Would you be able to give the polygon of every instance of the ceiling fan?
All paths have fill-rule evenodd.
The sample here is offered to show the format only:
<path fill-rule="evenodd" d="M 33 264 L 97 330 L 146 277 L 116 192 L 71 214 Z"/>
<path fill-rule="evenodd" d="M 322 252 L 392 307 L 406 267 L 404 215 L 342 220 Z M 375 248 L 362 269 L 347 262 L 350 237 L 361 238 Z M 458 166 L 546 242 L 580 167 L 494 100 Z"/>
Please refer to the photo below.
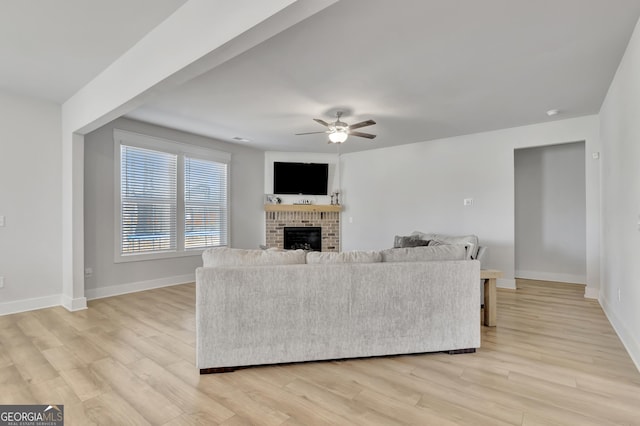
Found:
<path fill-rule="evenodd" d="M 339 120 L 343 114 L 342 110 L 336 113 L 337 119 L 335 122 L 329 123 L 321 119 L 313 119 L 318 123 L 328 128 L 328 130 L 324 131 L 300 133 L 295 135 L 302 135 L 326 133 L 329 138 L 329 143 L 344 143 L 349 135 L 367 138 L 368 139 L 374 139 L 377 135 L 355 131 L 353 130 L 376 124 L 375 120 L 368 120 L 350 125 Z"/>

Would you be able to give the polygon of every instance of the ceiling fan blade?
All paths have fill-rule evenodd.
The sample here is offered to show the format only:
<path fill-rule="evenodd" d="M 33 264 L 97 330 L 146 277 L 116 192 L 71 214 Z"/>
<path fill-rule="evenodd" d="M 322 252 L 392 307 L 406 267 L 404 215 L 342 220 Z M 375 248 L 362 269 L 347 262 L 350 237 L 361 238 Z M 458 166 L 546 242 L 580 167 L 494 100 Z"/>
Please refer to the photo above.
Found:
<path fill-rule="evenodd" d="M 301 135 L 318 134 L 324 134 L 328 132 L 326 131 L 320 131 L 316 132 L 312 132 L 298 133 L 294 135 Z"/>
<path fill-rule="evenodd" d="M 366 120 L 349 126 L 349 129 L 356 129 L 376 124 L 377 123 L 373 120 Z"/>
<path fill-rule="evenodd" d="M 349 131 L 349 135 L 352 136 L 356 136 L 371 139 L 373 139 L 377 136 L 372 134 L 360 132 L 355 132 Z"/>
<path fill-rule="evenodd" d="M 326 127 L 330 126 L 328 125 L 330 124 L 325 121 L 321 119 L 313 119 L 313 120 L 322 125 Z"/>

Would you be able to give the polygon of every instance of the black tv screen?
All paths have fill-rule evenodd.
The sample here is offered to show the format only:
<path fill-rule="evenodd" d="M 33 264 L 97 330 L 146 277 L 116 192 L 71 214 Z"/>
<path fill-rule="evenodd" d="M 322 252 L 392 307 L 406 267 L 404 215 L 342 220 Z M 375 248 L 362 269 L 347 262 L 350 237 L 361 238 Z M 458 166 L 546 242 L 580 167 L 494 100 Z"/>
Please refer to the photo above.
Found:
<path fill-rule="evenodd" d="M 328 179 L 328 164 L 324 163 L 306 163 L 284 162 L 274 162 L 274 194 L 290 194 L 313 195 L 327 195 Z"/>

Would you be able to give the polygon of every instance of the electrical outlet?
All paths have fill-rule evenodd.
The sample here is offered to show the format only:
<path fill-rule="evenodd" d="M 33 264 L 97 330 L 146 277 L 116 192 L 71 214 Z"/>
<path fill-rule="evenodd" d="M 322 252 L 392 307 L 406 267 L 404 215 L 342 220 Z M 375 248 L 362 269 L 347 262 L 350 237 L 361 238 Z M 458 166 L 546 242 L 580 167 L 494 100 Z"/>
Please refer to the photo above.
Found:
<path fill-rule="evenodd" d="M 473 198 L 465 198 L 463 201 L 463 205 L 466 206 L 472 206 L 473 204 Z"/>
<path fill-rule="evenodd" d="M 84 274 L 85 278 L 88 278 L 92 277 L 93 272 L 92 268 L 88 267 L 86 269 L 85 267 Z"/>
<path fill-rule="evenodd" d="M 4 286 L 4 277 L 1 277 L 0 275 L 0 288 L 3 288 Z"/>

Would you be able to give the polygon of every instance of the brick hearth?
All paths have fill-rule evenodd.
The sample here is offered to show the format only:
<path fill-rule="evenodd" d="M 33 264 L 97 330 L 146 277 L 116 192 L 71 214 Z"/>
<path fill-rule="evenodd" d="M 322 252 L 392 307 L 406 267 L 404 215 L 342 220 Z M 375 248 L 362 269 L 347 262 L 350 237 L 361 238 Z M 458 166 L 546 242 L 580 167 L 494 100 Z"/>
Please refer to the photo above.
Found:
<path fill-rule="evenodd" d="M 284 248 L 284 233 L 283 229 L 286 227 L 322 227 L 322 251 L 334 252 L 338 252 L 340 248 L 340 211 L 270 211 L 266 210 L 266 245 L 271 248 Z"/>

